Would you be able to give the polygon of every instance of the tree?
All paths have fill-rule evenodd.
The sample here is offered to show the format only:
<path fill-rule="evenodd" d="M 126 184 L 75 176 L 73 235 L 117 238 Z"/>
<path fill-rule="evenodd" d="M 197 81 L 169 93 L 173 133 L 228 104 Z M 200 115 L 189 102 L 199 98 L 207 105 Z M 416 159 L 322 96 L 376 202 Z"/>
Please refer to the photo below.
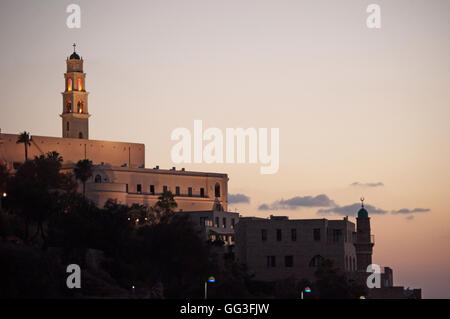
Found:
<path fill-rule="evenodd" d="M 178 206 L 174 198 L 174 196 L 171 191 L 166 191 L 159 196 L 157 202 L 151 210 L 153 214 L 150 215 L 150 222 L 154 224 L 155 223 L 169 223 L 172 219 L 175 213 L 175 210 Z"/>
<path fill-rule="evenodd" d="M 9 171 L 6 166 L 1 163 L 0 164 L 0 211 L 2 210 L 2 206 L 3 194 L 5 193 L 6 189 L 7 181 L 9 177 Z"/>
<path fill-rule="evenodd" d="M 325 259 L 315 272 L 315 276 L 317 279 L 314 285 L 314 290 L 317 290 L 320 299 L 342 299 L 357 298 L 362 295 L 365 295 L 365 291 L 363 286 L 359 285 L 355 282 L 348 279 L 334 264 L 332 260 Z"/>
<path fill-rule="evenodd" d="M 0 197 L 6 189 L 6 184 L 9 177 L 9 171 L 6 166 L 0 163 Z"/>
<path fill-rule="evenodd" d="M 27 161 L 22 165 L 18 169 L 14 175 L 9 181 L 7 186 L 8 200 L 13 211 L 24 219 L 25 231 L 24 240 L 28 240 L 29 223 L 36 223 L 37 230 L 32 239 L 36 238 L 40 234 L 45 243 L 44 223 L 55 210 L 59 191 L 60 191 L 62 179 L 60 171 L 62 159 L 57 152 L 52 152 L 45 155 L 40 156 L 31 161 Z"/>
<path fill-rule="evenodd" d="M 31 146 L 31 142 L 30 133 L 23 131 L 19 136 L 16 142 L 18 144 L 24 143 L 25 153 L 25 161 L 28 161 L 28 147 Z"/>
<path fill-rule="evenodd" d="M 83 185 L 83 196 L 85 196 L 85 185 L 87 180 L 91 177 L 93 173 L 92 171 L 93 165 L 91 161 L 87 159 L 82 160 L 78 161 L 74 169 L 74 172 L 76 179 L 81 181 Z"/>

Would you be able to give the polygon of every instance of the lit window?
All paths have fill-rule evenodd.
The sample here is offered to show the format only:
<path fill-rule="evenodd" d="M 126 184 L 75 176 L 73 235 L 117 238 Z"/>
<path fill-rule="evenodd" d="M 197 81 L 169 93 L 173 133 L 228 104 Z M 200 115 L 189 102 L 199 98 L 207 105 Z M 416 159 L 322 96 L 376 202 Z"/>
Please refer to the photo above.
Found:
<path fill-rule="evenodd" d="M 78 109 L 78 113 L 83 113 L 83 103 L 80 99 L 80 101 L 78 101 L 77 105 Z"/>
<path fill-rule="evenodd" d="M 68 85 L 67 83 L 68 91 L 72 91 L 72 79 L 68 79 Z"/>
<path fill-rule="evenodd" d="M 77 84 L 78 88 L 78 91 L 82 91 L 82 82 L 80 77 L 77 81 L 78 81 L 77 83 L 78 85 Z"/>

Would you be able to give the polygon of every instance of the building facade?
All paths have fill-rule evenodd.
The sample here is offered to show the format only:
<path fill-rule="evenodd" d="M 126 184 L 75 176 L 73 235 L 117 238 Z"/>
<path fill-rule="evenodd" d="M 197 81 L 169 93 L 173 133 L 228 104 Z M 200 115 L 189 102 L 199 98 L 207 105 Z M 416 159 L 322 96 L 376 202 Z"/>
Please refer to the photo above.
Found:
<path fill-rule="evenodd" d="M 335 265 L 346 272 L 356 271 L 357 265 L 357 252 L 354 244 L 355 240 L 355 225 L 346 217 L 341 220 L 314 219 L 291 220 L 286 217 L 278 216 L 272 216 L 268 219 L 251 217 L 241 217 L 236 228 L 236 258 L 238 262 L 246 264 L 251 272 L 255 275 L 255 279 L 273 281 L 287 278 L 306 279 L 313 279 L 314 273 L 323 260 L 328 259 L 333 260 Z"/>

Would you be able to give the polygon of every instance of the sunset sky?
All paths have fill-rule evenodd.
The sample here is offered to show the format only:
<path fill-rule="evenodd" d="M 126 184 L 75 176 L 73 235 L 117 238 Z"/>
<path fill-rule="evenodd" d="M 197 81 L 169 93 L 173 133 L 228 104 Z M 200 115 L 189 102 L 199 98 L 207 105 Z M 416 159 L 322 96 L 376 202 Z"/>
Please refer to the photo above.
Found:
<path fill-rule="evenodd" d="M 189 170 L 228 173 L 230 193 L 233 201 L 248 199 L 248 203 L 230 203 L 229 208 L 245 216 L 287 215 L 291 218 L 330 218 L 355 217 L 361 196 L 365 197 L 375 236 L 374 262 L 394 269 L 394 284 L 423 289 L 424 298 L 450 298 L 450 1 L 446 0 L 308 0 L 193 0 L 97 1 L 2 0 L 0 4 L 0 94 L 1 98 L 0 125 L 2 133 L 29 131 L 32 135 L 61 136 L 62 92 L 64 88 L 65 59 L 73 52 L 72 44 L 77 42 L 77 51 L 83 58 L 89 102 L 91 139 L 146 143 L 146 167 L 184 167 Z M 260 164 L 173 164 L 170 155 L 172 129 L 183 127 L 193 130 L 194 120 L 202 120 L 204 128 L 280 128 L 280 169 L 275 175 L 260 175 Z M 368 29 L 366 7 L 373 2 L 381 6 L 382 29 Z M 81 5 L 81 29 L 68 29 L 66 8 L 71 2 Z"/>

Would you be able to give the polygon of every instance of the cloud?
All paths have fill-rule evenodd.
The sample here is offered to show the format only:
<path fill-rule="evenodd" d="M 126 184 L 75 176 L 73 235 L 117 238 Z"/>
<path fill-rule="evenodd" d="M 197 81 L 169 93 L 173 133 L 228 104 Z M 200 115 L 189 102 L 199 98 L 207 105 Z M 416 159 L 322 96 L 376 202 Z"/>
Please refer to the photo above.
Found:
<path fill-rule="evenodd" d="M 258 210 L 270 210 L 270 209 L 269 205 L 265 204 L 261 204 L 258 208 Z"/>
<path fill-rule="evenodd" d="M 330 199 L 327 195 L 321 194 L 314 197 L 310 196 L 296 196 L 286 200 L 282 199 L 274 202 L 270 204 L 263 204 L 258 207 L 259 210 L 294 210 L 300 207 L 328 207 L 336 205 L 334 201 Z"/>
<path fill-rule="evenodd" d="M 228 197 L 228 201 L 230 204 L 245 203 L 250 203 L 250 197 L 246 195 L 238 193 L 239 194 L 229 194 Z"/>
<path fill-rule="evenodd" d="M 410 209 L 402 208 L 404 209 L 396 210 L 391 211 L 392 214 L 409 214 L 422 213 L 426 213 L 431 211 L 430 209 L 426 208 L 415 208 L 411 210 Z"/>
<path fill-rule="evenodd" d="M 380 182 L 370 183 L 365 183 L 355 182 L 351 184 L 350 185 L 350 186 L 357 187 L 372 187 L 370 188 L 376 187 L 380 187 L 384 186 L 384 183 Z"/>
<path fill-rule="evenodd" d="M 316 212 L 319 214 L 328 215 L 328 214 L 333 215 L 351 216 L 355 216 L 360 209 L 361 207 L 361 203 L 354 203 L 354 204 L 343 206 L 337 206 L 325 209 L 320 209 Z M 387 211 L 379 208 L 377 208 L 371 205 L 365 204 L 364 206 L 367 211 L 368 211 L 369 215 L 374 214 L 383 214 L 387 213 Z"/>
<path fill-rule="evenodd" d="M 405 218 L 408 220 L 413 220 L 414 219 L 414 215 L 410 215 Z"/>

